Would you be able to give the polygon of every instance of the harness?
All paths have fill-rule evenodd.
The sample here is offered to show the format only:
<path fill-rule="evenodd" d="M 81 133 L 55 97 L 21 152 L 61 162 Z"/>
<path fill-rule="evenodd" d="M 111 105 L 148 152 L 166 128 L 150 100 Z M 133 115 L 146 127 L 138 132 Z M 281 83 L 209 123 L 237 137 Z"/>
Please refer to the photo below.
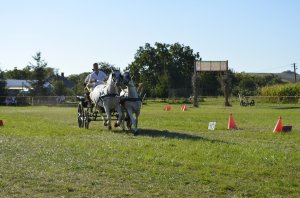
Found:
<path fill-rule="evenodd" d="M 142 102 L 143 100 L 144 99 L 139 96 L 136 98 L 129 97 L 125 96 L 121 96 L 120 100 L 120 104 L 124 106 L 124 105 L 126 101 L 133 102 L 140 101 Z M 128 90 L 125 90 L 121 88 L 124 92 L 124 93 L 128 93 Z M 130 85 L 127 85 L 129 88 L 130 86 Z M 132 87 L 133 87 L 135 86 L 131 86 Z"/>
<path fill-rule="evenodd" d="M 101 100 L 101 101 L 103 105 L 103 99 L 109 97 L 115 97 L 119 94 L 114 94 L 116 93 L 112 94 L 107 94 L 99 97 L 98 102 L 97 100 L 97 105 L 100 100 Z"/>
<path fill-rule="evenodd" d="M 116 93 L 112 94 L 107 94 L 99 97 L 99 99 L 103 100 L 102 99 L 104 98 L 109 97 L 115 97 L 119 94 L 114 94 Z"/>
<path fill-rule="evenodd" d="M 135 98 L 125 97 L 121 97 L 120 100 L 120 104 L 124 106 L 125 102 L 127 101 L 131 102 L 142 101 L 142 98 L 141 97 Z"/>
<path fill-rule="evenodd" d="M 104 102 L 103 101 L 104 98 L 109 97 L 115 97 L 119 94 L 105 94 L 107 95 L 100 96 L 97 101 L 96 106 L 97 109 L 98 105 L 98 104 L 100 101 L 101 99 L 102 106 Z M 103 108 L 102 110 L 103 114 L 105 112 Z M 104 107 L 99 106 L 102 108 Z"/>

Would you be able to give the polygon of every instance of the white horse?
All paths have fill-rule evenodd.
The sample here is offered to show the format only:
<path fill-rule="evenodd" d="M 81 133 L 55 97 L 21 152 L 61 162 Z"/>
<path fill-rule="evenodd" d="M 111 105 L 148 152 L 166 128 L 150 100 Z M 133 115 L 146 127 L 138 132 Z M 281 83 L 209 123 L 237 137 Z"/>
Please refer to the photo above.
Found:
<path fill-rule="evenodd" d="M 115 127 L 119 126 L 122 120 L 122 111 L 120 105 L 120 100 L 118 88 L 121 78 L 121 74 L 119 70 L 114 70 L 109 76 L 107 81 L 103 84 L 97 85 L 94 89 L 90 94 L 91 102 L 95 104 L 95 108 L 101 113 L 102 112 L 101 107 L 103 107 L 107 116 L 107 120 L 102 116 L 103 121 L 104 119 L 104 125 L 107 126 L 110 131 L 112 129 L 111 122 L 111 113 L 113 110 L 117 111 L 118 115 L 118 119 L 116 123 L 115 122 Z M 122 122 L 122 127 L 124 130 L 124 125 Z"/>
<path fill-rule="evenodd" d="M 120 95 L 121 97 L 121 101 L 120 101 L 123 111 L 124 112 L 126 116 L 124 116 L 124 117 L 127 122 L 127 128 L 131 130 L 132 123 L 134 127 L 134 135 L 138 135 L 138 127 L 137 129 L 138 122 L 138 118 L 140 114 L 140 112 L 142 101 L 138 94 L 137 90 L 128 72 L 125 72 L 123 78 L 123 83 L 126 87 L 126 89 L 121 91 Z M 124 125 L 124 121 L 123 119 L 122 125 Z M 135 114 L 135 119 L 133 115 L 133 114 Z"/>

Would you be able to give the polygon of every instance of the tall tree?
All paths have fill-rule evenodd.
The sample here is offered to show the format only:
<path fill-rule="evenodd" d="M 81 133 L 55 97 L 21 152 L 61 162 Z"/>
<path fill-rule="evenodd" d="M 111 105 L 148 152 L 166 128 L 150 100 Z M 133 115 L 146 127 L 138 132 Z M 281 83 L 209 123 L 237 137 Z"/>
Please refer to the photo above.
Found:
<path fill-rule="evenodd" d="M 22 69 L 19 69 L 16 67 L 15 66 L 13 70 L 6 71 L 5 74 L 6 78 L 9 79 L 22 79 L 27 80 L 32 79 L 32 72 L 30 67 L 28 66 Z"/>
<path fill-rule="evenodd" d="M 35 63 L 29 63 L 29 68 L 30 66 L 33 70 L 33 79 L 34 79 L 31 84 L 33 88 L 32 95 L 39 96 L 43 96 L 48 95 L 48 90 L 46 86 L 47 71 L 46 70 L 47 62 L 44 61 L 41 56 L 41 52 L 37 52 L 36 55 L 32 56 L 33 60 L 34 58 Z"/>
<path fill-rule="evenodd" d="M 63 81 L 61 80 L 55 80 L 52 82 L 53 90 L 53 94 L 57 96 L 66 95 L 67 93 L 67 88 L 65 86 Z"/>
<path fill-rule="evenodd" d="M 7 94 L 6 86 L 6 82 L 4 73 L 0 68 L 0 96 L 6 96 Z M 3 104 L 5 100 L 5 97 L 0 97 L 0 104 Z"/>
<path fill-rule="evenodd" d="M 83 72 L 85 73 L 82 73 L 78 75 L 76 73 L 76 75 L 74 74 L 67 77 L 68 80 L 72 81 L 75 85 L 72 89 L 73 93 L 77 95 L 83 95 L 84 93 L 84 81 L 88 74 L 90 73 L 86 72 Z"/>
<path fill-rule="evenodd" d="M 105 62 L 100 62 L 98 63 L 99 65 L 99 69 L 108 75 L 109 74 L 111 73 L 112 69 L 117 69 L 115 66 L 109 63 Z"/>
<path fill-rule="evenodd" d="M 149 43 L 146 43 L 144 47 L 140 47 L 137 51 L 135 55 L 135 60 L 126 68 L 134 77 L 135 82 L 140 83 L 144 83 L 145 88 L 150 96 L 164 97 L 168 97 L 168 89 L 191 88 L 191 81 L 193 70 L 194 60 L 200 57 L 198 53 L 194 54 L 192 49 L 190 47 L 182 45 L 178 43 L 172 45 L 156 42 L 153 48 Z"/>

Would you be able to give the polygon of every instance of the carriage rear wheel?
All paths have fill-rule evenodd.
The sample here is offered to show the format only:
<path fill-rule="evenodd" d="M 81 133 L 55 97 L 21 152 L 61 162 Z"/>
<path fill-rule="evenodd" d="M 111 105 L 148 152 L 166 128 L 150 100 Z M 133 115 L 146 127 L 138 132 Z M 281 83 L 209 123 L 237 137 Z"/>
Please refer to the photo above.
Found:
<path fill-rule="evenodd" d="M 84 126 L 84 117 L 83 113 L 84 115 L 83 107 L 81 103 L 79 103 L 78 106 L 78 126 L 79 128 L 83 128 Z"/>
<path fill-rule="evenodd" d="M 94 113 L 93 111 L 92 117 L 93 115 L 93 120 L 96 121 L 98 113 L 96 110 Z"/>

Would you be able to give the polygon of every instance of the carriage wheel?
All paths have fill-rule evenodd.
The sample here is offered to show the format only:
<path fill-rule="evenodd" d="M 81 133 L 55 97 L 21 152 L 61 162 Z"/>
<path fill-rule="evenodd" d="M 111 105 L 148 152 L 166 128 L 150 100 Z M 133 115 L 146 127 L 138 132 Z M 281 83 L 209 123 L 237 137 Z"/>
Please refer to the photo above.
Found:
<path fill-rule="evenodd" d="M 78 127 L 81 128 L 83 127 L 83 121 L 84 123 L 83 117 L 84 119 L 83 115 L 84 117 L 83 113 L 84 115 L 83 108 L 83 107 L 81 103 L 79 103 L 78 106 Z"/>
<path fill-rule="evenodd" d="M 248 105 L 247 102 L 246 102 L 242 100 L 240 104 L 242 106 L 247 106 Z"/>
<path fill-rule="evenodd" d="M 93 115 L 94 119 L 92 120 L 96 121 L 98 112 L 96 111 L 92 113 L 94 114 Z"/>
<path fill-rule="evenodd" d="M 90 118 L 89 113 L 86 109 L 84 112 L 84 126 L 87 130 L 89 127 Z"/>

